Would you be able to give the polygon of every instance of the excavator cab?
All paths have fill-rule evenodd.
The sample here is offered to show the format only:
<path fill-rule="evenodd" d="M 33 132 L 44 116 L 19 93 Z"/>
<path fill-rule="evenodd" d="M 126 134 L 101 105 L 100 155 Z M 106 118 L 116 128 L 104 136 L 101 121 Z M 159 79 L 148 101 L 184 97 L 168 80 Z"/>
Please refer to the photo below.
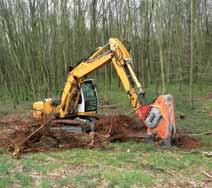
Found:
<path fill-rule="evenodd" d="M 91 112 L 97 112 L 98 104 L 98 99 L 97 95 L 96 86 L 93 79 L 87 79 L 83 81 L 83 82 L 80 86 L 80 99 L 78 105 L 78 113 Z"/>

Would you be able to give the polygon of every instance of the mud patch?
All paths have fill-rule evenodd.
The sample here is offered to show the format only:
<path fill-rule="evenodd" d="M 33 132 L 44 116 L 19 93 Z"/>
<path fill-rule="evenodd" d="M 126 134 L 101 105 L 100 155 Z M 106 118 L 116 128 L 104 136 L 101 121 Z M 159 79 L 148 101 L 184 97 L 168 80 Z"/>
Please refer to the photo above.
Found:
<path fill-rule="evenodd" d="M 208 92 L 207 99 L 212 99 L 212 92 Z"/>
<path fill-rule="evenodd" d="M 109 115 L 107 116 L 101 116 L 97 122 L 95 132 L 85 133 L 73 133 L 62 130 L 58 130 L 52 129 L 50 125 L 46 126 L 39 132 L 33 136 L 22 145 L 21 150 L 22 153 L 35 152 L 41 152 L 53 150 L 58 150 L 70 148 L 100 148 L 109 142 L 120 141 L 125 142 L 123 141 L 133 140 L 139 142 L 145 142 L 145 130 L 141 122 L 136 118 L 124 115 Z M 30 115 L 22 117 L 16 114 L 6 116 L 0 120 L 0 147 L 5 148 L 12 153 L 14 151 L 14 147 L 19 143 L 31 133 L 39 127 L 39 123 L 33 121 Z M 178 130 L 177 132 L 177 136 L 173 143 L 178 147 L 184 149 L 191 149 L 196 148 L 201 146 L 201 142 L 199 140 L 195 139 L 188 135 L 183 134 L 183 132 Z"/>
<path fill-rule="evenodd" d="M 186 135 L 178 135 L 180 136 L 176 137 L 173 144 L 180 148 L 187 149 L 192 149 L 197 148 L 202 146 L 201 142 L 200 141 L 200 140 L 190 137 L 192 136 Z"/>

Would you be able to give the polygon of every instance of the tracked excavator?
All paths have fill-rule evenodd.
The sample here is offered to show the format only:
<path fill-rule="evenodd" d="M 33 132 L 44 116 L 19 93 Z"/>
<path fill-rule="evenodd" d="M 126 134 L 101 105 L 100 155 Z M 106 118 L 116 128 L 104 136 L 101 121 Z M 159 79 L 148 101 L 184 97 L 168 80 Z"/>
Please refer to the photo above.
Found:
<path fill-rule="evenodd" d="M 90 57 L 76 65 L 76 66 L 69 70 L 67 78 L 61 98 L 49 98 L 42 101 L 35 102 L 33 105 L 33 116 L 36 120 L 40 121 L 48 118 L 57 124 L 61 125 L 60 128 L 69 131 L 84 132 L 95 131 L 95 122 L 99 104 L 96 87 L 93 79 L 87 79 L 87 76 L 101 67 L 107 64 L 112 64 L 113 65 L 126 93 L 130 100 L 131 104 L 134 109 L 136 114 L 146 128 L 147 138 L 147 142 L 152 142 L 155 137 L 162 139 L 164 144 L 170 146 L 176 132 L 174 105 L 173 96 L 169 94 L 159 96 L 150 104 L 145 104 L 145 93 L 133 69 L 132 59 L 129 52 L 122 42 L 115 38 L 110 38 L 108 44 L 98 48 L 96 50 Z M 39 128 L 17 145 L 13 156 L 17 156 L 20 151 L 21 145 L 42 129 L 47 124 L 42 124 Z M 71 125 L 73 126 L 66 126 Z"/>

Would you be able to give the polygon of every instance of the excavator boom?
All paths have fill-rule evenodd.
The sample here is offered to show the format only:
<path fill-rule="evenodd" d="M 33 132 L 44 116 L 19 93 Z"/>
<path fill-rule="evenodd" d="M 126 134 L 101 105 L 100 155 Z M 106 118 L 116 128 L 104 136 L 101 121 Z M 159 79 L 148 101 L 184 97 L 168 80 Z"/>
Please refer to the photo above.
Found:
<path fill-rule="evenodd" d="M 136 108 L 140 105 L 138 98 L 139 95 L 144 95 L 144 92 L 139 81 L 138 80 L 132 68 L 132 60 L 127 50 L 121 42 L 117 39 L 111 38 L 108 44 L 103 47 L 99 48 L 92 56 L 85 61 L 77 65 L 69 74 L 64 89 L 61 100 L 61 103 L 59 107 L 60 117 L 64 117 L 70 113 L 71 108 L 70 104 L 74 102 L 70 101 L 76 99 L 72 96 L 77 92 L 76 86 L 81 82 L 83 82 L 83 80 L 86 76 L 95 71 L 104 65 L 112 62 L 126 92 L 129 96 L 133 107 Z"/>

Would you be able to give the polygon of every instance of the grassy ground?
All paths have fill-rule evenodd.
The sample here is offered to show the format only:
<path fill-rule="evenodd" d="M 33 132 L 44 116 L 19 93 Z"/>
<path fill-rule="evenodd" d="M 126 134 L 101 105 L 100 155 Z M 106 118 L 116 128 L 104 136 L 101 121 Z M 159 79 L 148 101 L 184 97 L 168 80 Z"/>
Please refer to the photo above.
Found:
<path fill-rule="evenodd" d="M 166 187 L 212 187 L 212 179 L 206 176 L 205 172 L 212 174 L 212 158 L 205 157 L 202 153 L 204 151 L 212 151 L 212 135 L 201 135 L 196 137 L 202 140 L 205 146 L 191 151 L 181 150 L 177 148 L 168 149 L 164 149 L 145 144 L 139 144 L 134 142 L 118 143 L 114 143 L 110 144 L 103 149 L 93 150 L 85 149 L 78 149 L 66 150 L 58 152 L 54 152 L 30 154 L 25 155 L 21 160 L 12 159 L 10 155 L 2 149 L 0 149 L 0 187 L 87 187 Z M 212 109 L 212 98 L 206 97 L 211 90 L 212 93 L 212 86 L 202 84 L 194 87 L 195 107 L 192 111 L 187 103 L 186 95 L 187 91 L 186 87 L 181 94 L 177 94 L 176 85 L 169 87 L 169 91 L 174 95 L 175 99 L 176 113 L 185 115 L 185 120 L 177 119 L 177 125 L 185 129 L 187 132 L 196 133 L 204 132 L 212 130 L 212 117 L 208 116 Z M 129 112 L 130 107 L 128 99 L 122 91 L 118 90 L 114 87 L 110 97 L 115 96 L 111 101 L 120 106 L 120 111 Z M 0 116 L 11 111 L 11 105 L 3 104 L 0 109 Z M 17 107 L 16 111 L 23 112 L 31 108 L 29 103 L 25 103 Z M 150 98 L 153 98 L 153 87 L 149 87 L 146 92 L 151 93 Z"/>

